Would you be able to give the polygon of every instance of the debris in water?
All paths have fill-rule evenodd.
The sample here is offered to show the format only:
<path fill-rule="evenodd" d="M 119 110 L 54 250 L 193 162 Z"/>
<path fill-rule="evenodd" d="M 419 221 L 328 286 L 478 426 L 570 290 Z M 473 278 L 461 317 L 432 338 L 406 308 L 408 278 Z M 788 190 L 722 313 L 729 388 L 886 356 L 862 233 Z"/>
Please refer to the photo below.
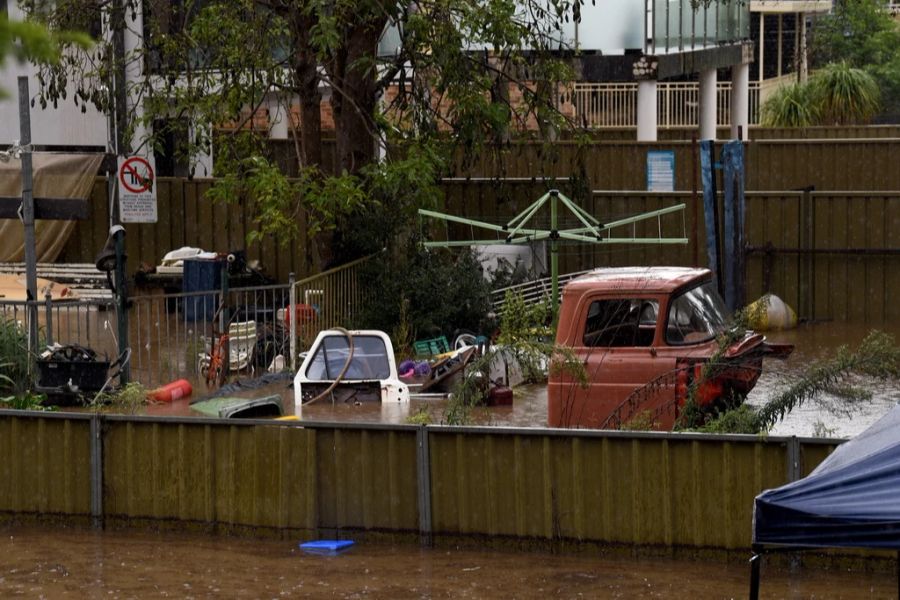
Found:
<path fill-rule="evenodd" d="M 328 556 L 335 556 L 349 549 L 355 542 L 348 540 L 317 540 L 299 544 L 300 549 L 307 553 Z"/>

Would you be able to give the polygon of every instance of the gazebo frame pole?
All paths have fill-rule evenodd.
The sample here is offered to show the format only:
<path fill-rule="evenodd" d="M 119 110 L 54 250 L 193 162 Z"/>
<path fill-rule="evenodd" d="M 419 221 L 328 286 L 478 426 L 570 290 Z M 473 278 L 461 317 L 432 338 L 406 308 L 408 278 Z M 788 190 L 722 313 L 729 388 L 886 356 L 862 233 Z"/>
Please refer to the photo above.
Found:
<path fill-rule="evenodd" d="M 751 571 L 749 597 L 749 600 L 759 600 L 760 574 L 762 559 L 762 550 L 758 548 L 753 548 L 754 553 L 750 560 Z"/>

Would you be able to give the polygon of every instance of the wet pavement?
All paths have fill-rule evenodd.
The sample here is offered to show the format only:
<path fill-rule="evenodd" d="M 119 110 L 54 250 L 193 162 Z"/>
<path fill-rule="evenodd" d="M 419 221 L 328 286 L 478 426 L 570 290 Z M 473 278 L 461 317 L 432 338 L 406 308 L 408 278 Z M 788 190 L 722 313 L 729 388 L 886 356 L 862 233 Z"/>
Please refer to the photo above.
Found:
<path fill-rule="evenodd" d="M 424 549 L 411 545 L 360 543 L 342 555 L 330 557 L 308 555 L 297 549 L 297 541 L 266 541 L 170 533 L 9 527 L 0 529 L 0 597 L 57 598 L 371 598 L 375 599 L 436 598 L 746 598 L 750 573 L 745 563 L 623 558 L 529 552 L 478 551 L 442 548 Z M 790 571 L 764 565 L 761 589 L 763 598 L 896 598 L 896 575 L 835 571 Z"/>

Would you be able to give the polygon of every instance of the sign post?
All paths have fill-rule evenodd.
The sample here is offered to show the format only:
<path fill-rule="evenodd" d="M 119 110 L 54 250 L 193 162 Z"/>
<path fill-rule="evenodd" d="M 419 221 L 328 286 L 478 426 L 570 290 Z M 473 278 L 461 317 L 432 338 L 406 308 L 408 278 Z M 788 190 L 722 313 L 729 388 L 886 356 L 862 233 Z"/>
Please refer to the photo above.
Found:
<path fill-rule="evenodd" d="M 32 153 L 30 148 L 31 140 L 31 132 L 28 78 L 20 75 L 17 80 L 18 85 L 20 130 L 20 145 L 25 148 L 21 154 L 22 182 L 22 207 L 21 217 L 24 227 L 24 251 L 26 267 L 27 312 L 29 365 L 29 376 L 33 376 L 32 365 L 38 354 L 37 291 L 35 232 L 35 217 L 33 191 Z"/>
<path fill-rule="evenodd" d="M 120 218 L 123 223 L 156 223 L 158 219 L 155 174 L 155 170 L 152 157 L 134 156 L 129 157 L 119 156 L 117 175 L 119 195 L 119 208 Z"/>

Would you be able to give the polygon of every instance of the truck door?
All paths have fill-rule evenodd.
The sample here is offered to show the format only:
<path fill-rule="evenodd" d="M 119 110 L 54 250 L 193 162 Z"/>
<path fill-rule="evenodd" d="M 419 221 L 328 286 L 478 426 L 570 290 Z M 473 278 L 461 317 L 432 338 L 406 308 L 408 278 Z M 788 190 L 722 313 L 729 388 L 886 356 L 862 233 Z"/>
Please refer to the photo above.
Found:
<path fill-rule="evenodd" d="M 653 416 L 660 405 L 664 404 L 674 387 L 669 385 L 664 376 L 675 368 L 675 360 L 666 353 L 659 353 L 656 347 L 660 318 L 660 298 L 636 295 L 627 297 L 596 297 L 589 300 L 580 320 L 580 333 L 575 341 L 574 350 L 585 367 L 588 381 L 588 389 L 578 389 L 566 415 L 571 425 L 601 427 L 611 415 L 625 423 L 612 423 L 615 427 L 637 419 L 648 419 L 646 426 L 652 426 L 656 420 Z M 654 385 L 658 380 L 662 387 Z M 630 398 L 627 406 L 622 405 Z"/>

